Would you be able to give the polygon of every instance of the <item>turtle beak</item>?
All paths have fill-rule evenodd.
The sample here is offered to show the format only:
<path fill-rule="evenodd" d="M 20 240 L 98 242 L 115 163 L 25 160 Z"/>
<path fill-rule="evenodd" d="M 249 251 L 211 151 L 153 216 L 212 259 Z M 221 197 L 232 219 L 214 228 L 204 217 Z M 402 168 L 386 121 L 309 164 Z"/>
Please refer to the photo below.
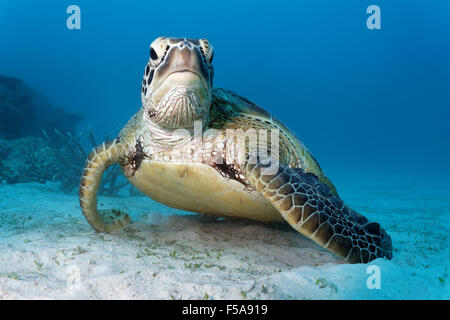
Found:
<path fill-rule="evenodd" d="M 149 110 L 152 115 L 152 120 L 167 128 L 183 127 L 184 128 L 191 127 L 194 121 L 203 120 L 208 112 L 211 102 L 211 75 L 199 49 L 186 40 L 184 42 L 169 49 L 165 58 L 161 65 L 156 68 L 154 79 L 154 87 L 148 105 Z"/>
<path fill-rule="evenodd" d="M 180 47 L 176 46 L 170 49 L 162 65 L 158 68 L 155 81 L 155 88 L 153 91 L 152 99 L 154 103 L 158 103 L 166 93 L 173 86 L 197 87 L 204 90 L 206 94 L 211 90 L 210 82 L 211 83 L 209 71 L 202 58 L 201 54 L 197 48 L 192 47 L 188 41 L 185 41 Z"/>

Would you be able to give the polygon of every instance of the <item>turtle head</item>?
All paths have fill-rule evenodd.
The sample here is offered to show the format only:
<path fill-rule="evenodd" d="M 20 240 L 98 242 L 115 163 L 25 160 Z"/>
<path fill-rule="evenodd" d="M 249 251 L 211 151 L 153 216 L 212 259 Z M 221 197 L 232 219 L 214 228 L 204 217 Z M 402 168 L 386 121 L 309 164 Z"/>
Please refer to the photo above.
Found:
<path fill-rule="evenodd" d="M 213 68 L 212 64 L 213 54 L 213 48 L 206 39 L 199 39 L 173 38 L 159 37 L 150 46 L 150 59 L 145 69 L 141 91 L 142 103 L 146 117 L 154 123 L 166 129 L 191 128 L 195 121 L 202 121 L 206 119 L 210 108 L 213 77 Z"/>

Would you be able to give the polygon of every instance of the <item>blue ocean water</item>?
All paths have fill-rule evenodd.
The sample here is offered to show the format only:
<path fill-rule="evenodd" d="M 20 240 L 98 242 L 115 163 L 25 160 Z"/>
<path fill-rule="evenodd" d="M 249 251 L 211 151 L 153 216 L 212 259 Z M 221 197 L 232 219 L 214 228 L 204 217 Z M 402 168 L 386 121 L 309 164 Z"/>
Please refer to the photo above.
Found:
<path fill-rule="evenodd" d="M 450 1 L 372 0 L 327 1 L 323 0 L 289 1 L 98 1 L 0 0 L 0 75 L 22 78 L 29 86 L 41 92 L 54 104 L 85 115 L 85 121 L 78 126 L 80 131 L 93 127 L 95 135 L 101 138 L 105 132 L 114 137 L 140 106 L 140 85 L 149 54 L 149 44 L 159 36 L 206 38 L 215 46 L 215 86 L 230 89 L 263 107 L 293 130 L 317 159 L 326 173 L 352 205 L 364 210 L 376 200 L 387 211 L 394 195 L 404 203 L 404 219 L 408 219 L 408 213 L 428 209 L 427 214 L 450 215 L 450 165 Z M 81 8 L 81 30 L 68 30 L 66 9 L 73 3 Z M 366 25 L 368 5 L 377 4 L 381 10 L 381 29 L 369 30 Z M 362 186 L 372 199 L 369 205 L 359 191 Z M 371 217 L 390 213 L 375 211 Z M 423 188 L 427 189 L 425 200 L 421 197 Z M 449 261 L 447 250 L 442 261 Z"/>
<path fill-rule="evenodd" d="M 4 1 L 0 1 L 0 69 L 2 74 L 22 78 L 31 86 L 42 92 L 55 104 L 84 113 L 87 119 L 83 126 L 91 125 L 101 136 L 105 131 L 114 136 L 140 106 L 140 82 L 148 56 L 149 44 L 158 36 L 206 37 L 215 47 L 215 85 L 236 91 L 274 114 L 298 135 L 327 171 L 356 168 L 375 172 L 386 169 L 407 175 L 428 172 L 448 176 L 450 157 L 450 132 L 448 123 L 450 99 L 450 6 L 449 1 L 303 1 L 299 2 L 287 1 L 268 2 L 262 1 L 173 1 L 169 4 L 163 1 L 76 1 L 81 10 L 81 30 L 68 30 L 66 26 L 66 9 L 72 1 Z M 369 30 L 366 26 L 366 7 L 376 3 L 381 9 L 381 30 Z"/>

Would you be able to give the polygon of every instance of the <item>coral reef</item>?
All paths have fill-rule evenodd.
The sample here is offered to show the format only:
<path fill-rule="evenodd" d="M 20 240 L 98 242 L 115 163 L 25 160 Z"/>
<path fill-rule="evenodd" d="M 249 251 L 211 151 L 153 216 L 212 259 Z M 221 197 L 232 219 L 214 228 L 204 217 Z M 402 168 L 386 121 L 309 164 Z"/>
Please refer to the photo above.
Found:
<path fill-rule="evenodd" d="M 36 182 L 57 181 L 64 192 L 76 191 L 88 152 L 97 145 L 92 132 L 85 134 L 75 133 L 76 126 L 83 118 L 79 115 L 69 113 L 62 108 L 54 107 L 39 93 L 27 87 L 22 80 L 8 77 L 0 76 L 0 182 L 11 184 L 25 182 Z M 106 195 L 115 195 L 128 184 L 125 178 L 120 175 L 120 169 L 116 164 L 106 171 L 99 193 Z M 135 189 L 130 189 L 130 193 L 136 193 Z"/>
<path fill-rule="evenodd" d="M 46 152 L 47 146 L 43 140 L 32 136 L 11 140 L 0 140 L 0 179 L 10 184 L 22 182 L 33 182 L 31 181 L 44 182 L 47 180 L 51 180 L 51 168 L 50 164 L 55 160 L 52 154 Z"/>
<path fill-rule="evenodd" d="M 87 155 L 90 152 L 83 145 L 86 140 L 90 141 L 93 148 L 96 144 L 93 133 L 73 135 L 69 132 L 63 134 L 57 130 L 54 130 L 54 134 L 50 135 L 44 130 L 42 134 L 43 138 L 29 137 L 21 138 L 13 140 L 0 140 L 0 180 L 10 184 L 24 182 L 35 182 L 56 181 L 60 182 L 60 187 L 63 191 L 70 192 L 77 188 Z M 120 190 L 129 184 L 120 174 L 120 167 L 116 165 L 105 171 L 105 176 L 99 190 L 99 194 L 112 195 L 116 195 Z"/>
<path fill-rule="evenodd" d="M 43 129 L 49 131 L 53 136 L 53 129 L 63 132 L 75 132 L 76 125 L 84 119 L 81 115 L 71 113 L 60 107 L 53 107 L 48 100 L 39 93 L 26 86 L 23 80 L 0 75 L 0 139 L 11 140 L 29 136 L 40 137 Z"/>

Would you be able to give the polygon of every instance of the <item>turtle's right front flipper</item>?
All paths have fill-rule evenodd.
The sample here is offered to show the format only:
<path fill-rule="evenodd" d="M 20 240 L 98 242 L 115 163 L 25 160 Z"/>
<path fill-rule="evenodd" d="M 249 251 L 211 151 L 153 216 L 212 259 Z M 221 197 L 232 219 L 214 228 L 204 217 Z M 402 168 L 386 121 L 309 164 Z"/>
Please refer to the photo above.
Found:
<path fill-rule="evenodd" d="M 105 143 L 93 149 L 89 155 L 85 165 L 79 188 L 79 200 L 82 211 L 84 215 L 90 224 L 96 231 L 109 233 L 115 230 L 123 227 L 131 223 L 129 215 L 117 210 L 97 210 L 97 194 L 104 171 L 110 166 L 118 162 L 125 157 L 125 147 L 116 139 L 105 144 Z"/>
<path fill-rule="evenodd" d="M 367 218 L 357 213 L 344 204 L 342 200 L 334 193 L 330 186 L 320 181 L 316 175 L 304 172 L 301 168 L 289 168 L 280 164 L 276 170 L 270 174 L 262 174 L 267 167 L 257 161 L 248 161 L 245 166 L 244 173 L 253 189 L 257 191 L 270 202 L 293 228 L 335 254 L 352 263 L 366 263 L 376 258 L 384 257 L 392 259 L 392 244 L 390 236 L 375 222 L 369 222 Z"/>

